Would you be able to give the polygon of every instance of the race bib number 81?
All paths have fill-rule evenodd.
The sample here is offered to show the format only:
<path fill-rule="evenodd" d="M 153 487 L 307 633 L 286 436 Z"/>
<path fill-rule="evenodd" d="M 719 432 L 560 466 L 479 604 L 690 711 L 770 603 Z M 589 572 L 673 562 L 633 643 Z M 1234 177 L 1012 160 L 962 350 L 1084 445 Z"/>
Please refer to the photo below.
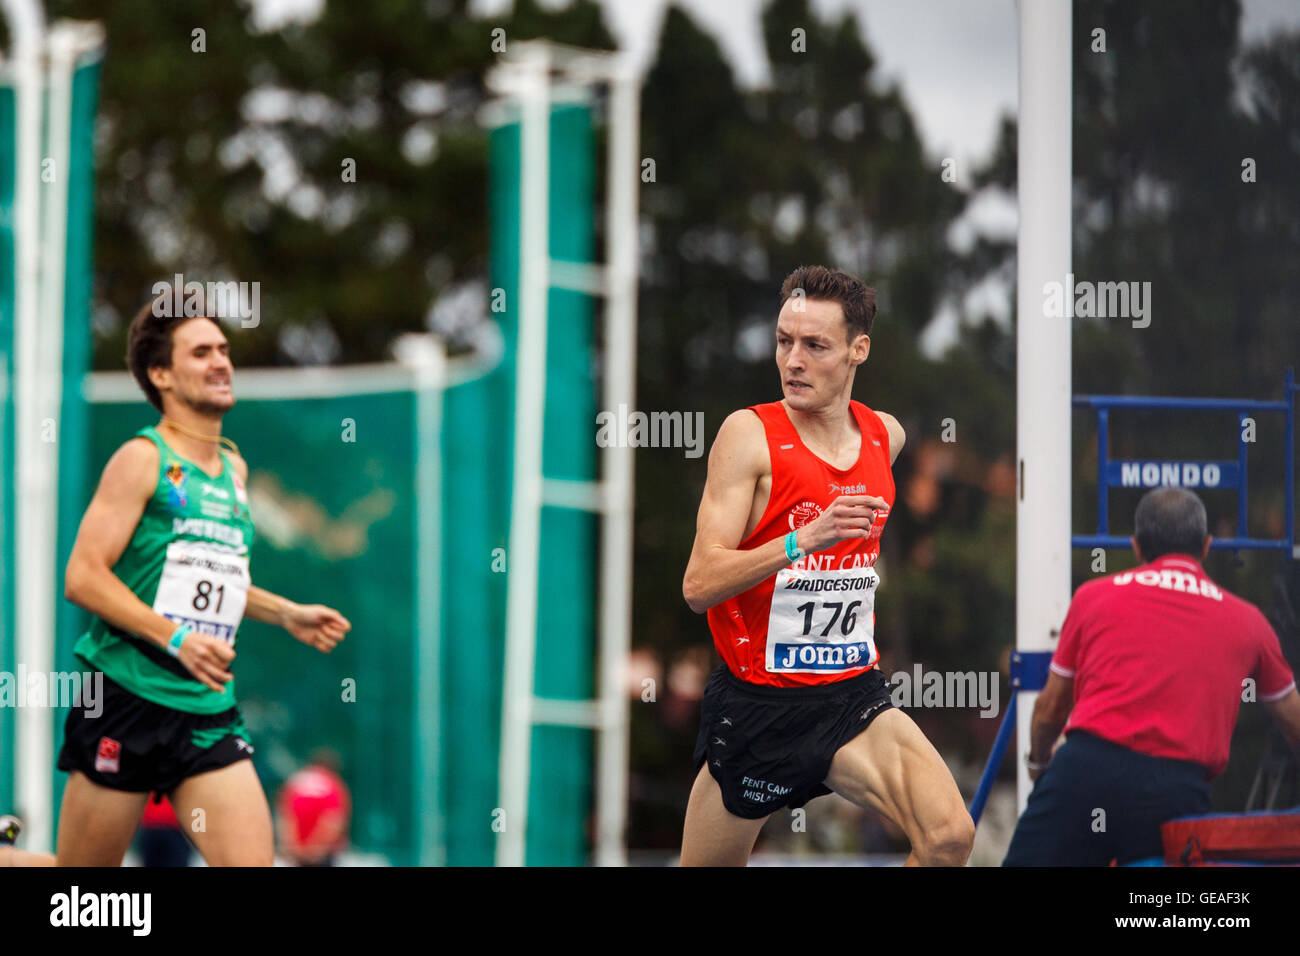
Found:
<path fill-rule="evenodd" d="M 786 568 L 777 573 L 768 624 L 765 668 L 772 673 L 834 673 L 863 667 L 874 663 L 876 656 L 874 641 L 874 595 L 880 579 L 874 568 L 811 571 Z"/>
<path fill-rule="evenodd" d="M 168 546 L 166 560 L 153 605 L 156 612 L 178 623 L 189 623 L 196 632 L 218 637 L 232 644 L 246 605 L 247 592 L 251 582 L 247 556 L 234 554 L 198 542 L 174 541 Z"/>

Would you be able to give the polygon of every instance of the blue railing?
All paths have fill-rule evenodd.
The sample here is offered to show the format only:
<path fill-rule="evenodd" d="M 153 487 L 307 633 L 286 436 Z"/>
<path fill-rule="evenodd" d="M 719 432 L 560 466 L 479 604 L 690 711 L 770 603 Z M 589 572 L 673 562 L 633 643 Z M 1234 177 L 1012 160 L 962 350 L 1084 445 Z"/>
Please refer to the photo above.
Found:
<path fill-rule="evenodd" d="M 1148 488 L 1171 484 L 1197 489 L 1235 489 L 1237 493 L 1236 535 L 1213 540 L 1212 548 L 1236 550 L 1278 550 L 1300 559 L 1296 546 L 1295 509 L 1295 394 L 1299 391 L 1293 369 L 1287 368 L 1282 401 L 1203 398 L 1164 398 L 1093 395 L 1074 396 L 1072 403 L 1075 408 L 1091 408 L 1097 412 L 1098 482 L 1098 517 L 1096 534 L 1072 536 L 1073 548 L 1129 547 L 1129 537 L 1110 534 L 1108 498 L 1111 487 Z M 1220 411 L 1237 413 L 1237 461 L 1125 459 L 1109 459 L 1109 414 L 1112 409 L 1179 411 Z M 1285 537 L 1281 539 L 1251 538 L 1247 532 L 1247 511 L 1248 507 L 1246 419 L 1259 412 L 1278 412 L 1284 415 L 1284 481 Z"/>

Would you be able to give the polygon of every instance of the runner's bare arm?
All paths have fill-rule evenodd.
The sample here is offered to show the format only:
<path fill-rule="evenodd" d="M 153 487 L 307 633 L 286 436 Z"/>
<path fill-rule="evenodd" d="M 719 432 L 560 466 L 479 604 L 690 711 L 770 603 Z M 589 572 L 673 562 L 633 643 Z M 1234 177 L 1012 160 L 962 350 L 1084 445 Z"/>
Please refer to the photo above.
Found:
<path fill-rule="evenodd" d="M 741 410 L 731 414 L 721 425 L 710 452 L 705 487 L 697 516 L 697 532 L 683 582 L 683 595 L 694 613 L 700 613 L 760 582 L 789 563 L 782 540 L 776 539 L 750 551 L 738 550 L 752 506 L 754 493 L 765 465 L 765 435 L 762 423 L 752 411 Z"/>
<path fill-rule="evenodd" d="M 325 653 L 331 651 L 351 629 L 350 621 L 333 608 L 318 604 L 300 605 L 282 596 L 254 586 L 249 588 L 244 615 L 253 619 L 282 627 L 298 640 Z"/>
<path fill-rule="evenodd" d="M 693 611 L 700 613 L 750 588 L 789 564 L 783 538 L 774 539 L 753 550 L 738 550 L 751 510 L 755 489 L 766 464 L 766 438 L 762 423 L 749 409 L 732 413 L 721 426 L 709 456 L 708 475 L 697 519 L 697 533 L 683 582 L 683 595 Z M 883 499 L 865 495 L 838 497 L 819 518 L 799 529 L 796 540 L 800 547 L 810 552 L 826 548 L 848 537 L 866 537 L 875 518 L 875 509 L 887 506 Z"/>
<path fill-rule="evenodd" d="M 255 586 L 249 586 L 245 608 L 245 616 L 250 619 L 282 627 L 293 602 L 284 597 Z"/>
<path fill-rule="evenodd" d="M 334 609 L 320 605 L 300 605 L 285 597 L 256 586 L 250 586 L 247 593 L 245 616 L 254 620 L 282 627 L 300 641 L 327 653 L 342 640 L 351 627 L 350 622 Z M 248 465 L 240 455 L 229 453 L 229 457 L 241 481 L 246 485 L 248 478 Z"/>
<path fill-rule="evenodd" d="M 1265 707 L 1282 732 L 1285 739 L 1295 753 L 1300 754 L 1300 693 L 1293 687 L 1289 692 L 1279 699 L 1265 702 Z"/>
<path fill-rule="evenodd" d="M 99 485 L 83 517 L 65 572 L 65 598 L 118 628 L 165 647 L 176 625 L 141 601 L 112 571 L 130 541 L 158 481 L 159 454 L 153 443 L 145 439 L 131 439 L 117 450 L 104 468 Z"/>
<path fill-rule="evenodd" d="M 158 481 L 159 455 L 153 443 L 141 438 L 126 442 L 109 461 L 81 523 L 65 573 L 65 598 L 123 631 L 132 633 L 165 649 L 177 626 L 143 602 L 112 571 L 130 541 Z M 226 667 L 234 656 L 234 650 L 218 638 L 192 633 L 183 642 L 179 660 L 195 677 L 211 689 L 220 692 L 222 683 L 233 679 Z"/>
<path fill-rule="evenodd" d="M 876 411 L 878 416 L 884 424 L 889 434 L 890 446 L 890 455 L 891 465 L 895 462 L 905 443 L 906 437 L 904 429 L 895 417 L 888 413 Z"/>
<path fill-rule="evenodd" d="M 1073 705 L 1073 679 L 1061 676 L 1055 672 L 1049 672 L 1046 684 L 1035 702 L 1031 723 L 1030 744 L 1030 760 L 1045 765 L 1050 761 L 1054 745 L 1064 727 Z M 1039 771 L 1030 774 L 1036 777 Z"/>

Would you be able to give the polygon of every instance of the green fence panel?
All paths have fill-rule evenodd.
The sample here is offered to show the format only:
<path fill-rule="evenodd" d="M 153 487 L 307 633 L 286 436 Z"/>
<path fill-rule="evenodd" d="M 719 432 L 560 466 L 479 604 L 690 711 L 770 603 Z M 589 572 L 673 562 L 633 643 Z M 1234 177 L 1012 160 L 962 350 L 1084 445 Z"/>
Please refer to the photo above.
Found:
<path fill-rule="evenodd" d="M 94 130 L 101 62 L 97 56 L 75 70 L 71 90 L 69 164 L 66 175 L 67 211 L 65 250 L 62 398 L 57 432 L 59 455 L 59 496 L 55 586 L 56 670 L 82 670 L 69 650 L 88 622 L 84 612 L 62 599 L 67 556 L 71 553 L 81 516 L 74 506 L 88 497 L 89 407 L 83 395 L 83 379 L 89 368 L 92 344 L 91 305 L 93 290 L 94 162 Z M 52 709 L 54 754 L 61 749 L 66 708 Z M 51 767 L 56 817 L 67 775 Z"/>
<path fill-rule="evenodd" d="M 592 697 L 594 666 L 593 609 L 594 601 L 596 518 L 590 514 L 547 507 L 542 514 L 535 693 L 546 698 L 585 699 Z M 547 478 L 591 479 L 595 477 L 595 385 L 593 380 L 592 303 L 585 294 L 553 289 L 548 295 L 547 370 L 543 471 Z M 529 814 L 526 862 L 531 865 L 581 865 L 588 859 L 593 734 L 587 729 L 545 727 L 534 730 L 532 738 Z M 590 262 L 594 241 L 594 144 L 590 108 L 584 103 L 563 103 L 553 106 L 550 134 L 549 245 L 552 259 Z M 518 336 L 519 265 L 520 129 L 517 119 L 497 126 L 491 136 L 491 270 L 493 287 L 504 289 L 507 309 L 501 316 L 506 348 L 505 367 L 513 374 Z M 502 475 L 510 475 L 513 429 L 503 429 Z M 506 408 L 514 409 L 513 378 L 506 389 Z M 501 503 L 508 515 L 509 501 Z"/>

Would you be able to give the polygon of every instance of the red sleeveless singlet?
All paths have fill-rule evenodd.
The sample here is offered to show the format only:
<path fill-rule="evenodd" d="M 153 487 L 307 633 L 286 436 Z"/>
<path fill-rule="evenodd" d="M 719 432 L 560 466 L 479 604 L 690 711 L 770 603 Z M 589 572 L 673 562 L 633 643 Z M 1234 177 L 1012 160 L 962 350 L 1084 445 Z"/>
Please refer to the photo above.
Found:
<path fill-rule="evenodd" d="M 889 509 L 879 510 L 869 538 L 849 538 L 824 551 L 815 552 L 708 611 L 708 621 L 719 653 L 733 675 L 749 683 L 785 687 L 822 685 L 853 677 L 875 666 L 879 657 L 874 641 L 874 599 L 879 576 L 874 567 Z M 781 401 L 750 407 L 763 422 L 771 460 L 772 480 L 768 504 L 754 531 L 739 546 L 739 550 L 752 550 L 815 519 L 839 495 L 868 494 L 882 498 L 892 507 L 895 498 L 888 431 L 878 415 L 864 405 L 853 400 L 849 405 L 862 434 L 858 461 L 848 469 L 837 469 L 812 453 L 802 442 Z"/>

